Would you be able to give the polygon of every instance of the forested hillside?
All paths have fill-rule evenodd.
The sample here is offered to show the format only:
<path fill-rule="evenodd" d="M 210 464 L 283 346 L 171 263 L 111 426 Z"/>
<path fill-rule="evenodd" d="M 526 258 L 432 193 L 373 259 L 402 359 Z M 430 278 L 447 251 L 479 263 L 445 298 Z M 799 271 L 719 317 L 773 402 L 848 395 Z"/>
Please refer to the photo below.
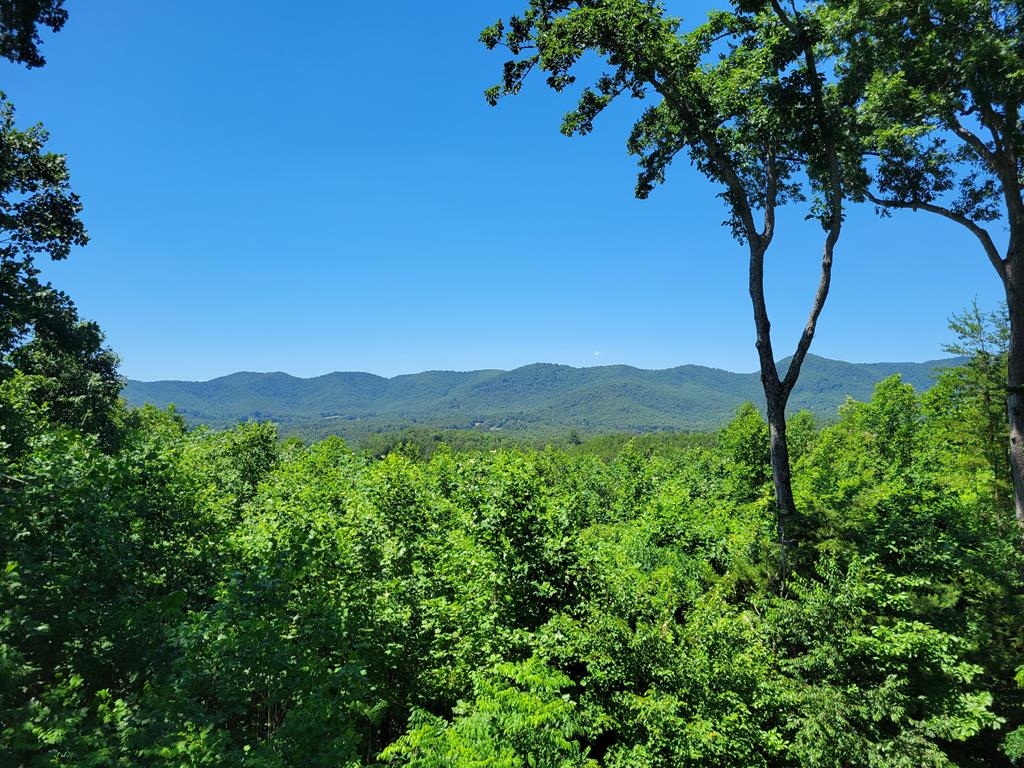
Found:
<path fill-rule="evenodd" d="M 281 373 L 239 373 L 205 382 L 128 382 L 123 395 L 132 404 L 172 405 L 190 424 L 223 427 L 254 418 L 277 422 L 284 433 L 310 438 L 338 434 L 354 440 L 369 433 L 396 430 L 415 425 L 452 429 L 496 429 L 516 433 L 563 433 L 573 429 L 586 433 L 665 430 L 713 430 L 721 427 L 744 401 L 763 401 L 758 373 L 742 374 L 693 365 L 664 370 L 643 370 L 625 366 L 579 368 L 539 363 L 510 371 L 430 372 L 385 378 L 363 373 L 335 373 L 306 380 Z M 897 373 L 921 392 L 932 384 L 937 370 L 959 362 L 954 358 L 918 363 L 854 364 L 809 355 L 791 402 L 791 410 L 807 409 L 820 419 L 831 419 L 847 397 L 866 399 L 877 381 Z"/>

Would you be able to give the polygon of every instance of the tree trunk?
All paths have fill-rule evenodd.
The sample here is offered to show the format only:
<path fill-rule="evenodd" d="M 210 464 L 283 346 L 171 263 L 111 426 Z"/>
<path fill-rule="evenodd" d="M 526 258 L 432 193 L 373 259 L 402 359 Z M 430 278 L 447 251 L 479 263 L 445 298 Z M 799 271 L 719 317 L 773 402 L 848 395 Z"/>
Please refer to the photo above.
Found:
<path fill-rule="evenodd" d="M 1007 403 L 1010 439 L 1009 454 L 1014 492 L 1015 511 L 1018 524 L 1024 529 L 1024 292 L 1023 275 L 1018 274 L 1020 259 L 1009 259 L 1006 266 L 1005 287 L 1010 323 L 1010 333 L 1008 359 Z"/>
<path fill-rule="evenodd" d="M 777 508 L 776 512 L 777 534 L 780 551 L 780 582 L 785 583 L 787 564 L 787 550 L 786 528 L 796 513 L 792 490 L 785 418 L 785 409 L 792 386 L 779 377 L 771 340 L 771 326 L 766 307 L 763 285 L 763 268 L 766 245 L 761 242 L 751 242 L 749 286 L 754 316 L 762 386 L 765 395 L 770 439 L 770 461 Z M 824 287 L 820 288 L 808 327 L 793 359 L 787 378 L 795 382 L 802 359 L 813 335 L 814 322 L 827 292 L 829 268 L 832 262 L 829 257 L 823 283 Z"/>
<path fill-rule="evenodd" d="M 775 386 L 768 384 L 765 389 L 770 440 L 770 462 L 777 506 L 777 533 L 779 545 L 784 554 L 787 547 L 786 530 L 796 512 L 791 483 L 790 465 L 786 435 L 785 406 L 788 398 Z"/>

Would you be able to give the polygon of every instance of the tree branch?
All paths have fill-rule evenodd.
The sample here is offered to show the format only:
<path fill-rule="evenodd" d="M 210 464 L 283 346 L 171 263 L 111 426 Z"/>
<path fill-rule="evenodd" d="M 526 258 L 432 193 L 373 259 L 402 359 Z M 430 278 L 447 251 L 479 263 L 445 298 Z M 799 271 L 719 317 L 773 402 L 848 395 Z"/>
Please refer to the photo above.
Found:
<path fill-rule="evenodd" d="M 783 382 L 784 391 L 787 397 L 792 391 L 797 381 L 801 367 L 808 352 L 816 330 L 816 324 L 822 311 L 829 292 L 830 286 L 834 247 L 838 240 L 839 228 L 834 228 L 829 231 L 824 245 L 821 266 L 821 272 L 819 282 L 808 319 L 800 338 Z"/>
<path fill-rule="evenodd" d="M 803 48 L 804 60 L 820 135 L 826 151 L 829 167 L 829 183 L 828 202 L 831 214 L 822 256 L 820 279 L 808 318 L 782 384 L 784 397 L 788 398 L 794 387 L 816 331 L 816 325 L 824 306 L 830 287 L 834 248 L 840 236 L 843 219 L 843 203 L 844 195 L 842 171 L 836 140 L 826 109 L 813 43 L 808 37 L 795 3 L 791 0 L 793 11 L 793 19 L 785 12 L 778 0 L 771 0 L 774 11 L 785 27 L 796 36 Z"/>
<path fill-rule="evenodd" d="M 908 202 L 877 197 L 868 190 L 864 194 L 869 200 L 879 206 L 892 208 L 928 211 L 942 216 L 963 226 L 973 233 L 980 241 L 992 265 L 1002 280 L 1006 280 L 1006 270 L 1005 261 L 1000 255 L 989 233 L 982 227 L 970 219 L 947 208 L 935 204 L 917 201 Z"/>
<path fill-rule="evenodd" d="M 714 135 L 714 131 L 707 128 L 687 105 L 679 100 L 656 76 L 650 76 L 649 80 L 655 89 L 678 114 L 692 118 L 697 127 L 696 133 L 707 150 L 710 157 L 720 172 L 733 197 L 733 204 L 743 226 L 748 241 L 761 244 L 762 236 L 755 225 L 752 207 L 745 189 L 728 155 Z"/>
<path fill-rule="evenodd" d="M 773 151 L 769 150 L 765 161 L 767 181 L 766 186 L 764 220 L 761 238 L 765 248 L 769 245 L 773 237 L 775 225 L 775 215 L 778 197 L 778 177 L 776 157 Z"/>
<path fill-rule="evenodd" d="M 989 149 L 981 138 L 967 128 L 959 121 L 955 115 L 950 115 L 949 119 L 951 130 L 974 150 L 989 166 L 992 171 L 998 173 L 998 171 L 993 154 Z"/>

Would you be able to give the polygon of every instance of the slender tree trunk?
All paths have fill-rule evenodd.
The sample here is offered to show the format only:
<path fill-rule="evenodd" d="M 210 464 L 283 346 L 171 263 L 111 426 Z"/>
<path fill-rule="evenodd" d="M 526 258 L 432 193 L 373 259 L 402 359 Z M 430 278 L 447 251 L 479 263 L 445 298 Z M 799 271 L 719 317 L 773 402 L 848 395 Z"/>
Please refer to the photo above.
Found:
<path fill-rule="evenodd" d="M 785 412 L 787 398 L 778 386 L 765 386 L 770 440 L 770 459 L 773 483 L 778 510 L 777 519 L 777 534 L 780 547 L 784 554 L 788 544 L 786 531 L 796 512 L 792 489 L 786 429 Z"/>
<path fill-rule="evenodd" d="M 842 219 L 837 212 L 823 250 L 820 280 L 808 319 L 784 378 L 780 377 L 771 340 L 771 326 L 766 307 L 763 284 L 763 272 L 766 243 L 759 241 L 749 243 L 750 260 L 749 285 L 755 324 L 762 386 L 765 394 L 770 440 L 770 461 L 777 508 L 777 523 L 778 541 L 782 554 L 781 570 L 784 576 L 786 567 L 787 529 L 797 514 L 792 488 L 790 464 L 786 434 L 785 409 L 814 336 L 816 325 L 829 292 L 834 247 L 838 239 Z M 836 200 L 840 199 L 841 192 L 837 184 Z"/>
<path fill-rule="evenodd" d="M 763 276 L 766 246 L 761 242 L 750 242 L 749 286 L 756 332 L 756 347 L 758 351 L 761 382 L 765 396 L 770 435 L 770 460 L 780 522 L 778 527 L 783 530 L 783 518 L 787 520 L 795 511 L 790 480 L 790 473 L 785 428 L 785 408 L 788 397 L 788 392 L 778 373 L 771 338 L 771 324 L 769 319 L 764 295 Z M 785 543 L 780 535 L 780 544 Z"/>
<path fill-rule="evenodd" d="M 750 256 L 749 265 L 749 287 L 755 324 L 761 383 L 765 396 L 769 435 L 769 457 L 776 503 L 776 525 L 779 550 L 778 584 L 784 591 L 788 569 L 788 542 L 785 531 L 797 513 L 791 483 L 791 474 L 786 434 L 785 409 L 792 386 L 780 378 L 775 360 L 771 336 L 771 327 L 765 300 L 763 281 L 764 260 L 767 241 L 751 239 L 748 243 Z M 813 332 L 813 328 L 820 307 L 812 311 L 809 333 L 805 328 L 806 343 L 803 338 L 786 376 L 795 382 L 799 368 Z M 825 295 L 819 290 L 822 303 Z M 828 283 L 826 270 L 825 293 Z"/>
<path fill-rule="evenodd" d="M 1014 260 L 1013 253 L 1007 261 L 1004 281 L 1010 322 L 1010 332 L 1008 360 L 1007 403 L 1010 436 L 1009 455 L 1014 492 L 1015 511 L 1018 524 L 1024 529 L 1024 276 L 1019 272 L 1024 253 Z"/>

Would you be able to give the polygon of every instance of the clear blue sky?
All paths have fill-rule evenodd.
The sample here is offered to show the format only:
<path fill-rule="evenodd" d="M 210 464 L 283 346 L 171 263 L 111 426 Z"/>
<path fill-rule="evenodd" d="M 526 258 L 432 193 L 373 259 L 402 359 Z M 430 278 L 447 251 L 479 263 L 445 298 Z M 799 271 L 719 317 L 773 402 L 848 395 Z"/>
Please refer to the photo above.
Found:
<path fill-rule="evenodd" d="M 711 186 L 683 161 L 674 168 L 667 184 L 646 201 L 633 200 L 634 166 L 623 145 L 638 104 L 622 103 L 585 139 L 566 139 L 557 130 L 570 98 L 550 94 L 539 79 L 521 96 L 489 109 L 480 93 L 498 77 L 503 58 L 476 43 L 480 28 L 521 4 L 517 1 L 389 2 L 386 14 L 365 3 L 178 0 L 171 2 L 70 0 L 67 28 L 45 38 L 46 69 L 27 71 L 5 63 L 2 83 L 24 124 L 43 121 L 52 133 L 51 149 L 67 153 L 92 243 L 45 273 L 76 300 L 83 314 L 100 322 L 128 377 L 203 379 L 239 370 L 281 370 L 306 377 L 336 370 L 364 370 L 387 375 L 431 369 L 508 368 L 537 361 L 582 365 L 622 363 L 655 369 L 693 362 L 745 372 L 757 368 L 743 251 L 720 225 L 725 213 Z M 853 361 L 921 360 L 942 356 L 947 317 L 977 297 L 988 308 L 1000 299 L 997 278 L 967 233 L 933 217 L 908 214 L 880 221 L 868 207 L 852 212 L 836 255 L 833 289 L 812 352 Z M 779 357 L 790 353 L 816 282 L 821 230 L 789 217 L 768 259 L 769 297 Z M 673 12 L 698 14 L 704 5 L 676 2 Z"/>

